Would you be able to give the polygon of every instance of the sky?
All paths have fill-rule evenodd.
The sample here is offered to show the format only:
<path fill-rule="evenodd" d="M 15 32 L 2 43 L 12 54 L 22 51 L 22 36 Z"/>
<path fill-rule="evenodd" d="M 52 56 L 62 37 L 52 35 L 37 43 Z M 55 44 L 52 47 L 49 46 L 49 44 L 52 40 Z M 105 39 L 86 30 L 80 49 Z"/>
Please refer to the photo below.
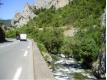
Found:
<path fill-rule="evenodd" d="M 2 0 L 0 1 L 4 4 L 0 6 L 0 19 L 6 19 L 4 20 L 11 19 L 14 17 L 14 16 L 16 12 L 22 12 L 23 8 L 24 10 L 24 6 L 27 2 L 31 4 L 37 3 L 36 2 L 36 0 Z"/>

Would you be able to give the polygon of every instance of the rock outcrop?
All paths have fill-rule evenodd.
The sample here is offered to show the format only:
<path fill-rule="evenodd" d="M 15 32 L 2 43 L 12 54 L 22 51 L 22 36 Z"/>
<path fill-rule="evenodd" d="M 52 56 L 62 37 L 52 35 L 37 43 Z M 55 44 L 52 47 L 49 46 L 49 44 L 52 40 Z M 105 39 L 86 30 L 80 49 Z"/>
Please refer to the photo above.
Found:
<path fill-rule="evenodd" d="M 56 9 L 63 7 L 66 5 L 71 1 L 73 0 L 37 0 L 36 5 L 36 7 L 37 9 L 42 8 L 50 8 L 51 6 L 55 6 Z"/>
<path fill-rule="evenodd" d="M 97 63 L 96 61 L 93 65 L 93 71 L 96 77 L 100 79 L 105 79 L 106 77 L 106 9 L 105 12 L 102 14 L 101 19 L 101 23 L 102 27 L 104 30 L 102 36 L 102 46 L 100 54 L 99 52 Z"/>
<path fill-rule="evenodd" d="M 11 22 L 12 26 L 16 26 L 19 27 L 24 25 L 27 24 L 28 21 L 32 19 L 35 15 L 32 10 L 32 6 L 31 6 L 27 3 L 24 8 L 23 12 L 17 12 L 15 15 L 15 16 Z"/>
<path fill-rule="evenodd" d="M 32 6 L 27 3 L 24 8 L 23 12 L 17 12 L 11 22 L 12 26 L 15 26 L 20 27 L 27 24 L 28 21 L 32 19 L 32 18 L 36 16 L 33 11 L 34 10 L 32 10 L 34 5 L 32 5 Z M 69 3 L 69 2 L 73 0 L 37 0 L 37 1 L 35 5 L 37 9 L 43 8 L 47 8 L 47 9 L 51 7 L 51 6 L 55 6 L 56 9 L 63 7 Z"/>

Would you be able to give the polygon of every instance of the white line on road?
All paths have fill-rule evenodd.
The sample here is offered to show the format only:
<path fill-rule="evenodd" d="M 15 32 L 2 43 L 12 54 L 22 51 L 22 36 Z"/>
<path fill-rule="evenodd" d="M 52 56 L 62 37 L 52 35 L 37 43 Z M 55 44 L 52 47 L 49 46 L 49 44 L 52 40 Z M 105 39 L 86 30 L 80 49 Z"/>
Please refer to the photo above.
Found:
<path fill-rule="evenodd" d="M 28 51 L 26 50 L 24 54 L 24 56 L 27 56 L 28 55 Z"/>
<path fill-rule="evenodd" d="M 29 48 L 30 48 L 30 46 L 26 47 Z"/>
<path fill-rule="evenodd" d="M 22 68 L 23 67 L 19 67 L 16 72 L 14 76 L 13 80 L 19 80 L 20 74 L 21 76 Z"/>

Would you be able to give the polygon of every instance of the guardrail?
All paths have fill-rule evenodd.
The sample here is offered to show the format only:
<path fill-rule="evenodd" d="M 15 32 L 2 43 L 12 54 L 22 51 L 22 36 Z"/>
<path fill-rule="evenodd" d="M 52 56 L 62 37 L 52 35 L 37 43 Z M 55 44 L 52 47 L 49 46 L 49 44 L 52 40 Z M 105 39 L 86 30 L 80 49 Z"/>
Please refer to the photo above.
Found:
<path fill-rule="evenodd" d="M 39 47 L 38 49 L 37 45 L 33 40 L 32 44 L 33 52 L 33 57 L 34 71 L 34 80 L 55 80 L 52 73 L 48 67 L 47 63 L 46 62 L 40 52 Z"/>

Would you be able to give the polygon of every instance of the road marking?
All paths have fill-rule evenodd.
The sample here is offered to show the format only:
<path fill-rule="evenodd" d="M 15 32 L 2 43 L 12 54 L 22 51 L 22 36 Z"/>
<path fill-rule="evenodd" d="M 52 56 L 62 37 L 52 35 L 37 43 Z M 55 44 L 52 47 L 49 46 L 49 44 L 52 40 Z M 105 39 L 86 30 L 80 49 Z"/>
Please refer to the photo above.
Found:
<path fill-rule="evenodd" d="M 20 74 L 21 76 L 22 68 L 23 67 L 19 67 L 16 72 L 14 76 L 13 80 L 19 80 Z"/>
<path fill-rule="evenodd" d="M 26 47 L 29 49 L 30 47 L 31 46 Z"/>
<path fill-rule="evenodd" d="M 24 54 L 24 56 L 27 56 L 28 55 L 28 51 L 26 50 Z"/>

